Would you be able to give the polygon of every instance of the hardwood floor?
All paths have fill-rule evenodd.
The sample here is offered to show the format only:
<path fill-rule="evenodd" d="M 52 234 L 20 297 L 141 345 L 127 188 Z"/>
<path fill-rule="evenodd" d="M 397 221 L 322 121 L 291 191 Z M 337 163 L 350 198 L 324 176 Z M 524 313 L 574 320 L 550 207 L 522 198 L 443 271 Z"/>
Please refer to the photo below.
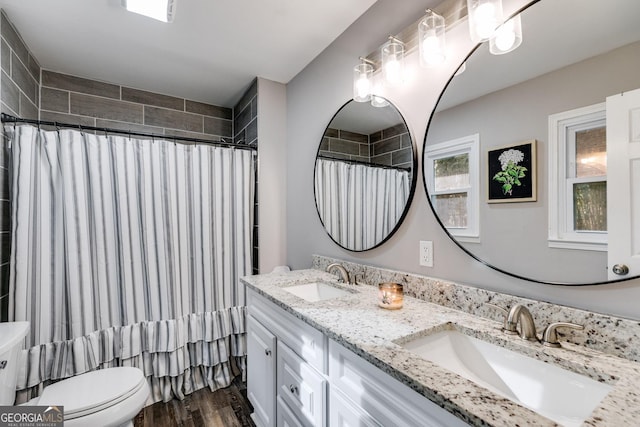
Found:
<path fill-rule="evenodd" d="M 211 392 L 207 387 L 186 396 L 182 401 L 175 399 L 167 403 L 159 402 L 145 408 L 134 418 L 134 427 L 171 427 L 175 426 L 186 427 L 254 427 L 255 425 L 249 416 L 253 409 L 247 398 L 246 391 L 246 384 L 241 382 L 240 377 L 236 377 L 230 387 Z"/>

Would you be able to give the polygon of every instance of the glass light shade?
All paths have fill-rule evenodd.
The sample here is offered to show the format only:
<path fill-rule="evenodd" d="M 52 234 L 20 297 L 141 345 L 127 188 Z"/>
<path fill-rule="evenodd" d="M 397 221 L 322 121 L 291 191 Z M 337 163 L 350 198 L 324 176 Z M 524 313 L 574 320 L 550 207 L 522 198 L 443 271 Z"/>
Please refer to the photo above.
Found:
<path fill-rule="evenodd" d="M 489 40 L 493 35 L 495 31 L 503 22 L 502 0 L 467 0 L 467 5 L 469 28 L 471 40 L 476 43 L 480 43 Z"/>
<path fill-rule="evenodd" d="M 174 14 L 175 14 L 176 0 L 121 0 L 122 6 L 131 12 L 136 13 L 164 22 L 173 22 Z"/>
<path fill-rule="evenodd" d="M 490 53 L 497 55 L 505 54 L 514 50 L 522 43 L 522 36 L 521 19 L 520 15 L 517 15 L 506 22 L 497 29 L 490 40 Z"/>
<path fill-rule="evenodd" d="M 365 62 L 363 62 L 354 67 L 353 82 L 353 100 L 357 102 L 367 102 L 371 100 L 373 67 L 372 65 Z"/>
<path fill-rule="evenodd" d="M 446 57 L 445 21 L 443 17 L 429 10 L 425 16 L 418 25 L 419 42 L 420 62 L 421 66 L 426 67 L 434 67 L 443 63 Z"/>
<path fill-rule="evenodd" d="M 388 42 L 383 45 L 381 49 L 382 66 L 383 72 L 386 82 L 393 86 L 399 85 L 403 82 L 404 76 L 404 45 L 398 40 L 391 38 Z"/>

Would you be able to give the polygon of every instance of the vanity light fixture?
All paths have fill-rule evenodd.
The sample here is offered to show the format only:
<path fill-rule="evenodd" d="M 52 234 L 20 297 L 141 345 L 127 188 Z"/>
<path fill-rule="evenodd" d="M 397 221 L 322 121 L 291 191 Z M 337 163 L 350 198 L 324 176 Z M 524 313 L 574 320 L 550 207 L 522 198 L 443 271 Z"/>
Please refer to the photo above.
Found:
<path fill-rule="evenodd" d="M 353 78 L 353 100 L 357 102 L 366 102 L 371 101 L 373 68 L 372 62 L 363 57 L 360 57 L 360 64 L 354 67 Z"/>
<path fill-rule="evenodd" d="M 177 0 L 121 0 L 122 6 L 131 12 L 137 13 L 160 21 L 169 23 L 173 21 L 175 14 Z"/>
<path fill-rule="evenodd" d="M 422 67 L 434 67 L 443 63 L 446 57 L 445 24 L 445 20 L 443 16 L 437 14 L 430 9 L 427 9 L 424 18 L 419 22 L 418 27 L 420 63 Z"/>
<path fill-rule="evenodd" d="M 490 39 L 490 53 L 496 55 L 504 54 L 515 50 L 522 42 L 522 27 L 520 13 L 506 22 L 498 28 Z"/>
<path fill-rule="evenodd" d="M 471 39 L 474 43 L 480 43 L 489 40 L 493 35 L 495 31 L 503 22 L 503 17 L 502 0 L 467 0 L 467 7 L 469 28 Z"/>
<path fill-rule="evenodd" d="M 383 73 L 385 78 L 385 81 L 392 86 L 398 86 L 404 81 L 404 44 L 398 39 L 392 36 L 389 36 L 389 40 L 381 47 L 381 57 Z"/>

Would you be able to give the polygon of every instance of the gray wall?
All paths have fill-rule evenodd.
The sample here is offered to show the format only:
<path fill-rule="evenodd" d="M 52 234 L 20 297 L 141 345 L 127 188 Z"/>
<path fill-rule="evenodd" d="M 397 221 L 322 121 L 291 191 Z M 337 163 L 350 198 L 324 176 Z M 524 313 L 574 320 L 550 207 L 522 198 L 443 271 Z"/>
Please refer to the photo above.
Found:
<path fill-rule="evenodd" d="M 134 131 L 172 136 L 188 137 L 211 140 L 231 139 L 233 135 L 233 110 L 231 109 L 126 87 L 111 83 L 97 81 L 59 73 L 43 69 L 42 78 L 40 112 L 41 120 Z"/>
<path fill-rule="evenodd" d="M 233 124 L 234 133 L 233 138 L 234 143 L 243 143 L 251 145 L 258 145 L 258 136 L 257 132 L 258 116 L 258 88 L 257 79 L 255 79 L 239 100 L 234 107 Z M 259 274 L 259 204 L 256 190 L 254 205 L 253 253 L 252 266 L 252 274 Z M 256 189 L 258 184 L 258 174 L 256 170 Z"/>
<path fill-rule="evenodd" d="M 411 138 L 405 125 L 401 123 L 375 132 L 369 135 L 352 132 L 338 129 L 328 128 L 325 132 L 320 145 L 318 154 L 324 157 L 343 160 L 349 160 L 403 168 L 412 168 L 412 160 Z"/>
<path fill-rule="evenodd" d="M 424 189 L 418 184 L 413 201 L 405 220 L 395 235 L 381 247 L 362 253 L 353 253 L 337 247 L 326 234 L 318 218 L 313 197 L 313 167 L 316 152 L 325 128 L 335 113 L 352 95 L 352 69 L 359 57 L 377 49 L 385 40 L 388 34 L 394 34 L 419 18 L 427 7 L 433 7 L 439 2 L 408 0 L 402 3 L 402 7 L 392 0 L 380 0 L 287 85 L 287 137 L 288 149 L 287 174 L 287 263 L 294 268 L 305 268 L 311 265 L 311 255 L 315 253 L 388 268 L 442 278 L 473 286 L 634 319 L 640 319 L 640 313 L 637 302 L 640 298 L 640 281 L 588 287 L 560 287 L 517 280 L 494 271 L 470 258 L 455 245 L 438 226 L 427 202 Z M 394 103 L 404 117 L 417 145 L 419 158 L 422 158 L 422 143 L 431 111 L 448 78 L 470 51 L 472 47 L 465 25 L 458 25 L 450 30 L 447 36 L 450 53 L 443 67 L 430 70 L 419 69 L 415 54 L 408 56 L 407 63 L 410 75 L 405 86 L 379 94 Z M 432 240 L 434 244 L 434 268 L 420 267 L 418 260 L 419 240 Z M 527 2 L 522 0 L 505 3 L 505 13 L 512 13 Z"/>
<path fill-rule="evenodd" d="M 508 265 L 510 270 L 524 276 L 554 281 L 585 283 L 607 280 L 607 253 L 601 252 L 548 248 L 548 115 L 603 102 L 608 96 L 640 87 L 640 41 L 605 54 L 488 95 L 438 113 L 434 116 L 429 130 L 428 143 L 434 144 L 476 133 L 480 134 L 481 181 L 480 196 L 480 243 L 469 243 L 464 246 L 481 258 L 499 267 Z M 484 155 L 487 149 L 530 140 L 537 139 L 537 201 L 524 203 L 488 204 L 486 190 L 487 169 Z M 615 78 L 602 78 L 613 73 Z"/>
<path fill-rule="evenodd" d="M 38 118 L 39 91 L 40 77 L 40 66 L 2 10 L 0 14 L 0 27 L 1 43 L 0 47 L 1 65 L 1 78 L 0 89 L 1 111 L 13 116 L 34 119 Z M 7 321 L 8 307 L 8 270 L 11 246 L 8 160 L 4 138 L 2 138 L 2 147 L 0 147 L 0 321 Z"/>

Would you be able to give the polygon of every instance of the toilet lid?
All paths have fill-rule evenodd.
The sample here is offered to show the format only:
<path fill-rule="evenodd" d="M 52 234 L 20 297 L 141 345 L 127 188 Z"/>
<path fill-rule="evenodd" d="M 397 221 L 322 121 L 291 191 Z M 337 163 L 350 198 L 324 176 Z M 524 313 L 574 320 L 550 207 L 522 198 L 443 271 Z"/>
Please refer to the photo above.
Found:
<path fill-rule="evenodd" d="M 145 385 L 146 380 L 141 369 L 130 367 L 118 367 L 98 370 L 76 376 L 53 384 L 45 388 L 39 400 L 37 405 L 50 406 L 64 406 L 65 419 L 70 419 L 96 412 L 119 402 L 134 394 Z"/>

